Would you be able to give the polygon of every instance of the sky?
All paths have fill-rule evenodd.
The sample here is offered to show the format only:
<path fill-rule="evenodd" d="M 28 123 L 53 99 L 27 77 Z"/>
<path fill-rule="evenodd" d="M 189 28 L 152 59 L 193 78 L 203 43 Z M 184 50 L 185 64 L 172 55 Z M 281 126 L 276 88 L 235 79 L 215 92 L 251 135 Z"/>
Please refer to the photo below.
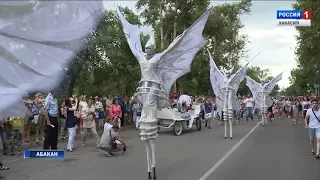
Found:
<path fill-rule="evenodd" d="M 296 38 L 297 32 L 294 27 L 277 27 L 276 12 L 278 10 L 290 10 L 294 1 L 253 1 L 250 15 L 245 15 L 241 16 L 242 23 L 246 26 L 239 32 L 247 35 L 249 42 L 246 47 L 248 51 L 248 59 L 251 59 L 259 53 L 261 53 L 249 64 L 253 66 L 258 66 L 263 69 L 267 68 L 270 69 L 271 75 L 275 77 L 280 73 L 283 72 L 282 80 L 278 84 L 281 89 L 290 86 L 289 78 L 291 70 L 296 67 L 296 62 L 294 52 L 296 45 Z M 107 10 L 115 10 L 114 4 L 125 7 L 126 6 L 131 9 L 137 14 L 140 13 L 136 10 L 135 5 L 136 1 L 104 1 L 104 4 Z M 235 2 L 233 1 L 211 1 L 211 5 L 215 5 Z M 149 33 L 153 30 L 149 27 L 141 27 L 141 31 L 145 33 Z M 245 61 L 244 59 L 239 62 L 244 65 Z"/>

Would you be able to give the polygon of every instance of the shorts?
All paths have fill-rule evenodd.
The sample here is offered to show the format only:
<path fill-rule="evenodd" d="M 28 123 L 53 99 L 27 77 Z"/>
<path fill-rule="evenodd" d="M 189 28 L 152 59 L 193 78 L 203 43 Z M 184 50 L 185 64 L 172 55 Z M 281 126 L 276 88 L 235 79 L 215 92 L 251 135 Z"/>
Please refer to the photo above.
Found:
<path fill-rule="evenodd" d="M 60 129 L 61 128 L 62 128 L 66 127 L 66 119 L 64 118 L 59 118 Z"/>
<path fill-rule="evenodd" d="M 212 117 L 212 114 L 210 113 L 206 113 L 204 117 L 204 119 L 208 119 Z"/>
<path fill-rule="evenodd" d="M 308 129 L 309 133 L 310 140 L 312 140 L 319 139 L 320 137 L 320 128 L 310 128 Z"/>

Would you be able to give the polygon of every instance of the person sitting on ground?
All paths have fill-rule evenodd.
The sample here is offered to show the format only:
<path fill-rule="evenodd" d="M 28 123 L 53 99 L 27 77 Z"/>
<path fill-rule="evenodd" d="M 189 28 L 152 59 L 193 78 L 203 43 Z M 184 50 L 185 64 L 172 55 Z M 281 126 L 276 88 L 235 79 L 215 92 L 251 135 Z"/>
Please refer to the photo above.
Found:
<path fill-rule="evenodd" d="M 124 153 L 126 150 L 126 145 L 123 140 L 120 139 L 118 134 L 119 126 L 116 124 L 115 124 L 108 130 L 104 131 L 100 141 L 100 147 L 103 151 L 107 157 L 112 157 L 114 154 L 114 152 L 118 152 L 122 150 Z"/>

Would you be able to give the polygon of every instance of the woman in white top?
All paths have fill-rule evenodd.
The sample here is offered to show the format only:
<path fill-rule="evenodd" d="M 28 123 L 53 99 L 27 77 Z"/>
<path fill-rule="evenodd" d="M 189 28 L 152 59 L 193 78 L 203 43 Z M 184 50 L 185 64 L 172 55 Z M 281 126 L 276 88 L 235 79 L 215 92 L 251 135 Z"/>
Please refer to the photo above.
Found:
<path fill-rule="evenodd" d="M 303 101 L 302 102 L 303 114 L 303 118 L 307 117 L 306 116 L 307 110 L 311 108 L 311 103 L 308 97 L 306 96 L 305 96 Z"/>
<path fill-rule="evenodd" d="M 288 98 L 286 102 L 286 112 L 287 118 L 291 118 L 292 116 L 292 103 L 291 98 Z"/>

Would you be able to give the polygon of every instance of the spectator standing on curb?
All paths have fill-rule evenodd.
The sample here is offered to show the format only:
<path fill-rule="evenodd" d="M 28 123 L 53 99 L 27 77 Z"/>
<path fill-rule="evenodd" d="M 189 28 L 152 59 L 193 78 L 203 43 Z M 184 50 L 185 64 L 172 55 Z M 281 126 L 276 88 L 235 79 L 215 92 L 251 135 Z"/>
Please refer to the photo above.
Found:
<path fill-rule="evenodd" d="M 46 123 L 47 123 L 45 137 L 44 145 L 43 149 L 45 150 L 49 150 L 51 147 L 51 150 L 55 150 L 57 149 L 58 137 L 58 123 L 59 125 L 58 116 L 58 111 L 59 111 L 58 107 L 58 103 L 56 97 L 56 91 L 54 91 L 48 95 L 45 100 L 44 111 L 45 111 Z"/>
<path fill-rule="evenodd" d="M 3 145 L 1 140 L 0 143 L 0 170 L 7 170 L 11 169 L 9 168 L 4 165 L 3 165 L 2 161 L 3 153 Z M 0 127 L 2 127 L 4 122 L 6 121 L 4 120 L 0 120 Z M 4 179 L 6 178 L 0 175 L 0 179 Z"/>

